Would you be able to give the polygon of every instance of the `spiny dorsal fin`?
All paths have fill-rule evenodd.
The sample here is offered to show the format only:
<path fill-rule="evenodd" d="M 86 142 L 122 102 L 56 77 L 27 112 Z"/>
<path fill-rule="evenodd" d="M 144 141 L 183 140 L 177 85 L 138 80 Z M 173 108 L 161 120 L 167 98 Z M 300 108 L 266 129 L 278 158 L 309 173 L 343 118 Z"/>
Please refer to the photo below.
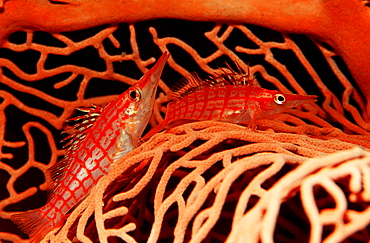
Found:
<path fill-rule="evenodd" d="M 179 80 L 175 85 L 171 87 L 171 90 L 168 96 L 170 101 L 171 100 L 176 100 L 180 99 L 193 92 L 197 90 L 199 90 L 205 87 L 209 87 L 210 86 L 207 82 L 206 80 L 202 80 L 196 73 L 191 73 L 190 75 Z"/>
<path fill-rule="evenodd" d="M 48 200 L 53 197 L 53 195 L 58 184 L 63 179 L 66 169 L 70 164 L 73 160 L 70 155 L 75 150 L 77 145 L 85 138 L 86 134 L 94 124 L 97 118 L 101 113 L 104 107 L 96 105 L 91 106 L 93 107 L 85 108 L 76 108 L 79 110 L 86 113 L 86 114 L 69 119 L 65 122 L 71 123 L 72 122 L 75 124 L 66 128 L 62 133 L 69 133 L 69 135 L 60 142 L 68 142 L 62 147 L 67 149 L 63 158 L 55 164 L 46 171 L 46 180 L 48 187 L 49 194 L 48 196 Z"/>
<path fill-rule="evenodd" d="M 221 68 L 217 69 L 213 76 L 212 76 L 208 79 L 211 79 L 213 83 L 216 83 L 220 85 L 251 85 L 260 86 L 255 78 L 255 77 L 250 75 L 250 69 L 249 65 L 246 73 L 245 73 L 237 62 L 235 62 L 236 68 L 237 66 L 237 71 L 236 71 L 231 67 L 229 63 L 226 63 L 227 68 Z"/>
<path fill-rule="evenodd" d="M 62 143 L 68 141 L 63 147 L 68 149 L 72 147 L 73 144 L 75 144 L 81 140 L 83 135 L 85 135 L 87 131 L 88 133 L 89 128 L 93 125 L 97 117 L 100 116 L 101 112 L 102 112 L 103 108 L 102 106 L 93 105 L 92 107 L 86 108 L 77 108 L 77 110 L 81 111 L 86 113 L 86 114 L 72 118 L 69 119 L 65 122 L 71 123 L 75 123 L 74 125 L 70 126 L 63 131 L 62 133 L 66 133 L 71 134 L 65 138 L 61 141 Z"/>
<path fill-rule="evenodd" d="M 249 67 L 248 68 L 248 72 L 244 73 L 239 65 L 235 63 L 239 71 L 234 71 L 229 64 L 226 63 L 227 68 L 219 68 L 214 74 L 203 80 L 196 73 L 192 73 L 188 76 L 180 80 L 171 88 L 171 92 L 169 94 L 169 100 L 178 100 L 186 96 L 195 91 L 208 87 L 216 86 L 217 87 L 227 85 L 250 85 L 259 86 L 259 85 L 255 78 L 250 76 Z"/>

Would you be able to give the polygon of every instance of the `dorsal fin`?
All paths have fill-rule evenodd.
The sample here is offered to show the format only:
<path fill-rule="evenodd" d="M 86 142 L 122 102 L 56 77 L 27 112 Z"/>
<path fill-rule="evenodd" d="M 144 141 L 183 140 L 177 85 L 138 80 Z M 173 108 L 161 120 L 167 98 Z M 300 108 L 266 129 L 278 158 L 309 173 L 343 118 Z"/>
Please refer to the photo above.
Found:
<path fill-rule="evenodd" d="M 178 100 L 186 96 L 195 91 L 208 87 L 216 86 L 217 87 L 227 85 L 250 85 L 259 86 L 259 85 L 255 78 L 250 76 L 249 67 L 248 68 L 248 72 L 244 73 L 239 65 L 235 63 L 239 71 L 234 71 L 228 63 L 226 63 L 227 68 L 219 68 L 214 74 L 203 80 L 196 73 L 192 73 L 188 76 L 179 80 L 175 85 L 171 87 L 171 91 L 168 96 L 170 100 Z"/>
<path fill-rule="evenodd" d="M 92 107 L 86 108 L 77 108 L 77 110 L 81 111 L 86 113 L 86 114 L 72 118 L 68 119 L 66 122 L 70 123 L 74 123 L 74 125 L 68 127 L 61 133 L 66 133 L 71 134 L 64 139 L 60 141 L 63 142 L 67 142 L 63 147 L 63 148 L 67 148 L 67 150 L 72 147 L 73 144 L 75 144 L 81 140 L 81 136 L 85 135 L 85 134 L 94 123 L 96 119 L 101 113 L 103 109 L 103 107 L 98 105 L 93 105 Z"/>
<path fill-rule="evenodd" d="M 182 78 L 171 87 L 171 91 L 168 95 L 169 100 L 176 100 L 180 99 L 193 92 L 202 88 L 210 86 L 210 84 L 208 84 L 206 80 L 202 80 L 195 72 L 189 75 L 189 76 Z"/>
<path fill-rule="evenodd" d="M 226 63 L 227 68 L 220 68 L 214 73 L 215 74 L 208 79 L 212 79 L 212 83 L 216 83 L 220 85 L 249 85 L 260 86 L 255 78 L 255 77 L 250 75 L 250 69 L 249 65 L 247 68 L 247 72 L 245 73 L 237 62 L 235 62 L 236 68 L 237 66 L 237 71 L 236 71 L 231 67 L 229 63 Z"/>
<path fill-rule="evenodd" d="M 101 113 L 104 107 L 96 105 L 91 106 L 93 107 L 85 108 L 77 108 L 78 110 L 86 113 L 86 114 L 69 119 L 65 122 L 71 123 L 72 122 L 75 124 L 66 128 L 62 133 L 69 133 L 69 135 L 60 142 L 68 142 L 62 147 L 66 149 L 66 151 L 63 158 L 54 165 L 48 169 L 45 176 L 48 187 L 48 200 L 53 197 L 53 195 L 58 184 L 63 179 L 66 169 L 72 161 L 72 159 L 69 155 L 73 152 L 77 145 L 85 138 L 86 134 L 94 123 L 97 118 Z"/>

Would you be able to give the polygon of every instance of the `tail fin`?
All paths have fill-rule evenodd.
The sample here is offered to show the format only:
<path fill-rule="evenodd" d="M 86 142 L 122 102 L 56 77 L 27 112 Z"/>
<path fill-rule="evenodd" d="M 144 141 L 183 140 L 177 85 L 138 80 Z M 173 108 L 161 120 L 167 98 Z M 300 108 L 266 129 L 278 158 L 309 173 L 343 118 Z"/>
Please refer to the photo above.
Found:
<path fill-rule="evenodd" d="M 37 242 L 41 241 L 48 232 L 54 228 L 53 223 L 47 219 L 47 217 L 39 210 L 41 209 L 34 209 L 36 210 L 31 210 L 26 212 L 20 213 L 15 214 L 11 216 L 11 219 L 23 232 L 28 234 L 31 240 L 31 242 Z"/>

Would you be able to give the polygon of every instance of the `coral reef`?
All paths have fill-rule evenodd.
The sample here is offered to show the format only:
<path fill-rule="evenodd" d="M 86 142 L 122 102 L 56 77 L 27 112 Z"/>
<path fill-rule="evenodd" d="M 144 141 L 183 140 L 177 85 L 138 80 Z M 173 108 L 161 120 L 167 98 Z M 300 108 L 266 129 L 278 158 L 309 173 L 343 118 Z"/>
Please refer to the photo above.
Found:
<path fill-rule="evenodd" d="M 284 32 L 312 35 L 330 44 L 345 61 L 365 97 L 370 97 L 370 89 L 368 79 L 370 69 L 367 58 L 370 54 L 370 50 L 367 47 L 370 24 L 368 0 L 352 0 L 346 1 L 336 0 L 316 1 L 294 0 L 296 1 L 284 0 L 272 5 L 269 1 L 254 0 L 250 1 L 236 1 L 230 2 L 209 0 L 203 1 L 195 0 L 182 2 L 157 0 L 149 3 L 140 1 L 128 2 L 120 2 L 108 0 L 91 1 L 81 0 L 67 0 L 42 2 L 35 0 L 27 1 L 3 1 L 2 12 L 0 16 L 0 25 L 5 27 L 0 36 L 0 43 L 4 42 L 5 38 L 15 31 L 28 30 L 44 31 L 55 33 L 82 29 L 104 24 L 116 24 L 122 22 L 129 23 L 158 18 L 172 18 L 196 21 L 209 21 L 253 24 Z"/>
<path fill-rule="evenodd" d="M 368 235 L 354 232 L 361 230 L 370 223 L 370 191 L 366 185 L 369 179 L 370 154 L 352 144 L 331 139 L 325 141 L 303 135 L 276 133 L 271 130 L 254 132 L 233 124 L 206 121 L 188 124 L 174 128 L 170 132 L 158 134 L 115 164 L 110 173 L 99 182 L 89 197 L 74 210 L 61 230 L 50 233 L 43 241 L 48 242 L 71 242 L 75 235 L 77 240 L 84 242 L 107 242 L 119 238 L 127 242 L 145 241 L 152 242 L 167 240 L 179 242 L 320 242 L 323 236 L 325 242 L 341 242 L 345 240 L 365 240 Z"/>
<path fill-rule="evenodd" d="M 172 54 L 163 73 L 151 127 L 163 120 L 169 87 L 181 77 L 195 71 L 201 75 L 212 74 L 217 68 L 236 61 L 245 72 L 249 69 L 263 87 L 294 93 L 318 95 L 318 102 L 257 122 L 258 130 L 254 133 L 239 125 L 206 121 L 182 125 L 155 136 L 121 160 L 108 175 L 101 180 L 92 194 L 73 211 L 64 226 L 51 232 L 44 241 L 118 242 L 155 241 L 166 240 L 180 242 L 220 241 L 237 242 L 249 237 L 250 242 L 313 242 L 364 241 L 369 238 L 369 149 L 370 145 L 368 62 L 369 2 L 357 0 L 345 1 L 280 1 L 273 5 L 264 1 L 238 1 L 228 4 L 217 1 L 185 1 L 173 3 L 156 1 L 151 5 L 138 1 L 129 2 L 91 1 L 28 1 L 0 0 L 0 23 L 3 27 L 0 39 L 0 242 L 27 242 L 27 237 L 9 220 L 12 213 L 44 206 L 47 186 L 44 181 L 44 173 L 65 153 L 59 143 L 65 120 L 74 114 L 75 108 L 107 103 L 141 77 L 165 50 Z"/>

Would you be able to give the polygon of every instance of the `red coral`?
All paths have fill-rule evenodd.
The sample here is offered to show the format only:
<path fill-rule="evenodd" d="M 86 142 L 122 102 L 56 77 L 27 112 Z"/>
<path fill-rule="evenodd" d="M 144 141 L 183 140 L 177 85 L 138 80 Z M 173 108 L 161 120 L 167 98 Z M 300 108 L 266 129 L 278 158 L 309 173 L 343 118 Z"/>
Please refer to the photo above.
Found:
<path fill-rule="evenodd" d="M 176 242 L 212 242 L 216 240 L 220 242 L 280 242 L 310 240 L 321 240 L 323 232 L 325 241 L 341 242 L 345 239 L 365 236 L 351 236 L 357 231 L 369 224 L 369 206 L 370 192 L 365 185 L 370 163 L 370 154 L 352 144 L 338 141 L 334 139 L 325 141 L 301 135 L 269 132 L 252 132 L 233 124 L 206 121 L 184 125 L 173 129 L 169 132 L 156 135 L 150 140 L 115 164 L 110 173 L 99 182 L 94 191 L 70 216 L 67 222 L 55 236 L 53 231 L 44 240 L 54 242 L 66 242 L 75 235 L 79 241 L 90 242 L 107 242 L 116 237 L 128 242 L 144 241 L 155 242 L 167 239 Z M 335 228 L 331 231 L 327 229 L 330 225 Z M 93 221 L 87 221 L 92 216 Z M 333 153 L 345 149 L 349 150 Z"/>
<path fill-rule="evenodd" d="M 248 64 L 262 86 L 295 93 L 319 95 L 319 102 L 258 122 L 259 132 L 251 134 L 236 125 L 205 123 L 186 125 L 152 139 L 127 158 L 130 162 L 102 181 L 95 194 L 80 205 L 57 236 L 50 233 L 49 237 L 67 237 L 67 232 L 74 233 L 73 222 L 78 222 L 77 234 L 80 239 L 97 237 L 93 232 L 97 230 L 102 240 L 114 234 L 128 241 L 174 237 L 180 240 L 216 238 L 222 240 L 237 241 L 241 230 L 249 225 L 236 223 L 246 219 L 263 220 L 254 224 L 255 239 L 269 240 L 276 225 L 275 239 L 286 239 L 282 233 L 295 221 L 284 214 L 282 220 L 263 229 L 264 215 L 271 219 L 275 218 L 277 208 L 295 210 L 298 204 L 304 228 L 295 227 L 290 233 L 297 236 L 308 225 L 316 224 L 311 232 L 304 231 L 304 237 L 316 239 L 322 229 L 328 242 L 338 240 L 337 229 L 344 229 L 343 237 L 363 237 L 369 233 L 367 229 L 354 234 L 354 230 L 365 228 L 368 202 L 367 189 L 358 186 L 362 178 L 366 178 L 367 153 L 361 150 L 349 150 L 338 158 L 333 152 L 357 145 L 369 148 L 369 121 L 367 97 L 370 97 L 368 58 L 369 1 L 336 1 L 302 2 L 280 1 L 274 4 L 257 1 L 223 3 L 215 1 L 155 2 L 151 5 L 145 2 L 71 1 L 10 1 L 0 1 L 0 23 L 3 28 L 0 34 L 0 171 L 0 239 L 21 242 L 24 237 L 9 220 L 11 213 L 42 206 L 40 199 L 46 189 L 41 174 L 64 153 L 57 142 L 62 138 L 59 134 L 65 121 L 77 107 L 106 103 L 141 76 L 162 52 L 168 51 L 173 55 L 165 72 L 151 125 L 157 125 L 163 118 L 169 85 L 193 71 L 211 74 L 226 61 L 237 61 L 245 72 Z M 122 188 L 113 188 L 106 198 L 121 192 L 120 205 L 108 201 L 104 212 L 101 206 L 104 190 L 116 177 L 120 178 Z M 121 22 L 134 22 L 164 17 L 189 20 L 227 22 L 231 24 L 198 23 L 176 20 L 156 20 L 131 24 L 117 24 Z M 198 202 L 189 190 L 202 190 L 194 185 L 204 186 L 211 197 Z M 225 156 L 224 165 L 209 168 L 205 165 L 220 155 Z M 201 157 L 194 157 L 200 164 L 195 165 L 186 157 L 202 149 Z M 233 223 L 224 231 L 215 222 L 222 219 Z M 288 164 L 277 176 L 269 170 L 281 164 Z M 193 169 L 210 171 L 205 182 Z M 99 227 L 88 226 L 87 221 L 92 212 Z M 268 205 L 264 195 L 274 195 L 278 203 Z M 234 180 L 229 178 L 242 171 L 251 176 Z M 221 204 L 236 205 L 237 199 L 242 201 L 236 209 L 230 206 L 225 212 Z M 106 230 L 104 221 L 116 226 L 118 230 Z M 158 192 L 153 192 L 155 183 L 146 186 L 149 181 L 159 182 Z M 309 162 L 321 161 L 320 168 L 310 167 Z M 244 169 L 228 174 L 237 163 Z M 247 200 L 252 200 L 245 213 L 241 208 Z M 314 158 L 303 163 L 303 158 L 326 155 L 322 159 Z M 270 163 L 258 159 L 267 152 Z M 165 208 L 175 202 L 179 205 L 178 209 Z M 238 151 L 242 154 L 233 158 L 229 151 Z M 153 233 L 149 235 L 144 222 L 148 222 Z M 164 146 L 170 137 L 172 142 L 171 149 Z M 256 191 L 260 199 L 255 198 L 248 190 Z M 323 197 L 314 203 L 311 195 Z M 164 226 L 170 229 L 171 235 L 165 235 Z M 138 199 L 149 197 L 147 205 Z M 220 182 L 220 186 L 209 184 L 212 180 Z M 201 148 L 196 149 L 197 141 L 203 141 Z M 192 170 L 176 169 L 193 165 Z M 261 184 L 270 186 L 262 193 Z M 169 178 L 174 178 L 176 185 L 169 184 Z M 225 188 L 231 188 L 234 193 L 227 194 Z M 195 206 L 187 208 L 186 199 Z M 182 198 L 181 189 L 190 197 Z M 306 34 L 312 38 L 287 33 Z M 295 182 L 289 175 L 297 174 Z M 337 221 L 324 220 L 333 216 Z M 135 219 L 135 212 L 143 216 Z M 320 177 L 324 182 L 314 183 Z M 172 223 L 178 218 L 178 227 Z M 240 137 L 235 140 L 235 130 Z M 308 167 L 304 174 L 298 172 Z M 283 183 L 293 183 L 282 188 Z M 121 205 L 130 207 L 129 212 Z M 96 199 L 95 204 L 86 204 Z M 311 188 L 322 188 L 317 192 Z M 85 225 L 88 230 L 84 237 Z"/>

